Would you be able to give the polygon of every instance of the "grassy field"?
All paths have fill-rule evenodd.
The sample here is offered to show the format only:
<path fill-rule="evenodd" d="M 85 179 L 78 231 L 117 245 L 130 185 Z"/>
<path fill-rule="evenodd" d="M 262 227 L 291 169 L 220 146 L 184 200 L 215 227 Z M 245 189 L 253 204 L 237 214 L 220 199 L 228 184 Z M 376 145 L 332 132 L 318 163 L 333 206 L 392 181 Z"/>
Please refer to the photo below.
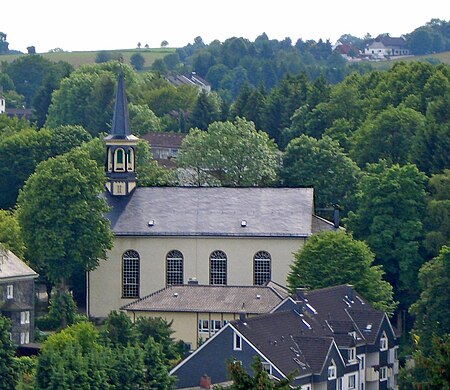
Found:
<path fill-rule="evenodd" d="M 166 55 L 175 52 L 176 49 L 172 48 L 156 48 L 148 49 L 143 48 L 139 49 L 109 50 L 106 51 L 112 55 L 113 59 L 121 54 L 125 63 L 130 64 L 130 57 L 135 53 L 139 53 L 144 57 L 145 61 L 144 67 L 146 68 L 150 67 L 155 60 L 162 58 Z M 76 68 L 84 64 L 94 64 L 98 51 L 75 51 L 72 52 L 37 53 L 52 62 L 65 61 L 71 64 Z M 14 60 L 19 57 L 28 54 L 20 54 L 18 55 L 0 55 L 0 61 L 12 62 Z"/>

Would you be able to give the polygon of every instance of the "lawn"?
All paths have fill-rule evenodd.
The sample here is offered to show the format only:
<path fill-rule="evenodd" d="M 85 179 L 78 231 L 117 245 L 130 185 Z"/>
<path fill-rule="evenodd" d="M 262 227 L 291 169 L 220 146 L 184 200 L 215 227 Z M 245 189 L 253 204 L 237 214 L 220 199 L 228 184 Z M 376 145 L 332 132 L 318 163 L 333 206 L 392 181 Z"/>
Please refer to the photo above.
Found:
<path fill-rule="evenodd" d="M 144 57 L 145 61 L 144 67 L 147 68 L 152 65 L 155 60 L 162 58 L 166 55 L 175 52 L 176 49 L 172 48 L 154 48 L 150 49 L 142 48 L 140 49 L 107 50 L 113 58 L 117 57 L 121 54 L 125 63 L 129 64 L 131 56 L 135 53 L 139 53 Z M 84 64 L 94 64 L 98 51 L 76 51 L 72 52 L 37 53 L 52 62 L 65 61 L 71 64 L 76 68 Z M 28 54 L 21 54 L 17 55 L 0 55 L 0 61 L 12 62 L 19 57 Z"/>

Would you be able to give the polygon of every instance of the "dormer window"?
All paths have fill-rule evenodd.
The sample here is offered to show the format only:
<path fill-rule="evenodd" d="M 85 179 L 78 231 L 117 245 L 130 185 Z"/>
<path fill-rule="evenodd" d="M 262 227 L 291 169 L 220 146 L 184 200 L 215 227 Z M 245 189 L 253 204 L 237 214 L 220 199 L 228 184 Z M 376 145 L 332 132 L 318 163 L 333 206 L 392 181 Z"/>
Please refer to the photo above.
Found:
<path fill-rule="evenodd" d="M 13 299 L 14 297 L 14 290 L 13 285 L 7 285 L 7 294 L 6 298 L 9 299 Z"/>
<path fill-rule="evenodd" d="M 350 348 L 348 351 L 348 361 L 351 362 L 355 361 L 356 359 L 356 348 Z"/>
<path fill-rule="evenodd" d="M 334 361 L 335 360 L 332 360 L 330 366 L 328 368 L 328 380 L 331 380 L 336 379 L 337 375 L 336 365 Z"/>
<path fill-rule="evenodd" d="M 380 351 L 386 351 L 388 348 L 388 339 L 385 333 L 384 331 L 380 339 Z"/>

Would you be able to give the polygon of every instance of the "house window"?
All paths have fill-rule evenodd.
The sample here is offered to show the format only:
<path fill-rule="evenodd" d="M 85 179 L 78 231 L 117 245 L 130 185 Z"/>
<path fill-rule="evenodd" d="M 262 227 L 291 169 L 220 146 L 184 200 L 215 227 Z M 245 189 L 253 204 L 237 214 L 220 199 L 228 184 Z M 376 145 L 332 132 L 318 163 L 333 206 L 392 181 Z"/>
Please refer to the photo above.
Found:
<path fill-rule="evenodd" d="M 30 322 L 30 312 L 28 311 L 24 311 L 20 313 L 20 323 L 23 324 L 29 324 Z"/>
<path fill-rule="evenodd" d="M 363 355 L 359 357 L 360 361 L 359 366 L 360 370 L 363 370 L 365 367 L 365 356 Z"/>
<path fill-rule="evenodd" d="M 262 367 L 268 374 L 272 374 L 272 367 L 270 363 L 266 362 L 262 362 Z"/>
<path fill-rule="evenodd" d="M 271 280 L 271 257 L 269 253 L 265 251 L 260 251 L 255 254 L 254 259 L 254 285 L 263 285 Z"/>
<path fill-rule="evenodd" d="M 384 331 L 380 339 L 380 351 L 386 351 L 388 348 L 388 339 Z"/>
<path fill-rule="evenodd" d="M 122 259 L 122 294 L 123 298 L 135 298 L 139 297 L 139 289 L 140 267 L 140 259 L 139 255 L 136 251 L 132 250 L 128 250 L 123 254 Z"/>
<path fill-rule="evenodd" d="M 348 358 L 349 362 L 351 362 L 355 360 L 356 356 L 356 349 L 354 348 L 350 348 L 348 351 Z"/>
<path fill-rule="evenodd" d="M 205 333 L 209 333 L 209 321 L 205 319 L 200 319 L 198 322 L 198 331 L 201 332 Z"/>
<path fill-rule="evenodd" d="M 333 360 L 331 364 L 328 368 L 328 380 L 331 380 L 336 379 L 337 375 L 336 374 L 336 366 Z"/>
<path fill-rule="evenodd" d="M 20 335 L 20 344 L 28 344 L 29 342 L 29 333 L 28 331 L 26 332 L 21 332 Z"/>
<path fill-rule="evenodd" d="M 337 379 L 337 390 L 343 390 L 343 378 L 341 377 Z"/>
<path fill-rule="evenodd" d="M 241 351 L 242 349 L 242 337 L 238 334 L 235 331 L 233 339 L 233 350 L 237 350 Z"/>
<path fill-rule="evenodd" d="M 14 295 L 14 290 L 13 285 L 7 285 L 7 297 L 5 298 L 9 299 L 13 299 Z"/>
<path fill-rule="evenodd" d="M 227 259 L 226 254 L 222 251 L 217 251 L 213 252 L 210 256 L 210 285 L 227 285 Z"/>
<path fill-rule="evenodd" d="M 172 250 L 167 254 L 166 259 L 166 286 L 175 285 L 183 285 L 183 256 L 181 252 L 177 250 Z"/>
<path fill-rule="evenodd" d="M 380 381 L 386 381 L 387 379 L 387 367 L 381 367 L 380 370 Z"/>
<path fill-rule="evenodd" d="M 350 389 L 354 389 L 356 386 L 356 376 L 354 375 L 350 375 L 348 378 L 348 388 Z"/>
<path fill-rule="evenodd" d="M 219 320 L 211 320 L 211 333 L 215 333 L 221 329 L 221 321 Z"/>

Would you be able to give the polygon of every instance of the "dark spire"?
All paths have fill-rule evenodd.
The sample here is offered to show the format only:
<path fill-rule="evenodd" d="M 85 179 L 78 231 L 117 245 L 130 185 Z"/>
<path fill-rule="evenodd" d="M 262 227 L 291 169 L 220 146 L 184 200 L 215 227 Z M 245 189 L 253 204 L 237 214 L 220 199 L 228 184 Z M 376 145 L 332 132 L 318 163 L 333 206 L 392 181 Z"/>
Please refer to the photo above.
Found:
<path fill-rule="evenodd" d="M 130 124 L 128 109 L 128 104 L 125 91 L 124 84 L 124 80 L 122 64 L 121 63 L 118 81 L 117 92 L 114 112 L 113 116 L 112 129 L 110 135 L 114 138 L 128 138 L 132 134 Z"/>

